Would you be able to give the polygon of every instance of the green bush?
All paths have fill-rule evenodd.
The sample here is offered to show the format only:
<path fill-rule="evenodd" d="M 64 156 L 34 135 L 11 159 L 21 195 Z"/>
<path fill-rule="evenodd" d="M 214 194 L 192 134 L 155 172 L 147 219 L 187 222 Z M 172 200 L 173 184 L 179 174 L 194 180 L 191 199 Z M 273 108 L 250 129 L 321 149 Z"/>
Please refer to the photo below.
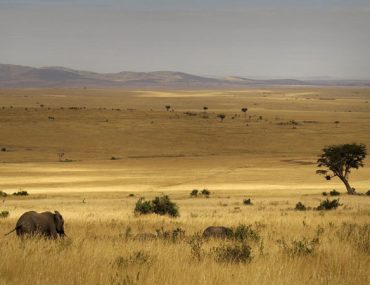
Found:
<path fill-rule="evenodd" d="M 145 201 L 145 199 L 144 198 L 140 198 L 137 202 L 135 206 L 135 208 L 134 212 L 140 214 L 148 214 L 153 213 L 154 209 L 152 202 L 153 201 Z"/>
<path fill-rule="evenodd" d="M 135 213 L 142 214 L 147 214 L 154 213 L 160 215 L 164 215 L 168 214 L 169 216 L 176 217 L 179 215 L 179 211 L 177 206 L 176 203 L 172 202 L 168 196 L 166 195 L 159 197 L 155 197 L 152 201 L 147 201 L 146 202 L 144 198 L 140 198 L 137 202 L 135 208 Z"/>
<path fill-rule="evenodd" d="M 317 208 L 317 210 L 330 210 L 335 209 L 340 206 L 342 206 L 343 205 L 339 203 L 339 199 L 335 199 L 330 201 L 331 200 L 327 199 L 325 200 L 320 202 L 320 204 Z"/>
<path fill-rule="evenodd" d="M 8 195 L 6 192 L 0 191 L 0 197 L 7 197 Z"/>
<path fill-rule="evenodd" d="M 244 199 L 243 202 L 244 205 L 253 205 L 253 203 L 252 203 L 250 198 L 246 199 Z"/>
<path fill-rule="evenodd" d="M 200 192 L 196 189 L 193 189 L 190 194 L 191 197 L 197 197 L 198 196 L 198 192 Z"/>
<path fill-rule="evenodd" d="M 165 215 L 167 214 L 174 217 L 178 216 L 179 214 L 178 208 L 176 204 L 170 200 L 170 198 L 166 195 L 165 195 L 161 197 L 155 197 L 155 198 L 152 202 L 154 206 L 154 213 L 161 215 Z"/>
<path fill-rule="evenodd" d="M 334 189 L 333 190 L 329 192 L 330 196 L 339 196 L 340 194 L 340 192 L 339 192 Z"/>
<path fill-rule="evenodd" d="M 252 225 L 239 224 L 235 229 L 233 232 L 233 238 L 238 241 L 243 242 L 248 241 L 252 241 L 256 242 L 260 241 L 261 237 L 258 231 L 252 229 Z"/>
<path fill-rule="evenodd" d="M 306 209 L 306 207 L 303 203 L 299 202 L 298 202 L 295 207 L 295 210 L 301 211 L 305 211 Z"/>
<path fill-rule="evenodd" d="M 223 245 L 219 246 L 212 249 L 216 259 L 216 261 L 220 262 L 233 263 L 246 263 L 251 261 L 252 259 L 251 251 L 251 247 L 248 245 L 244 243 L 239 244 Z"/>
<path fill-rule="evenodd" d="M 1 211 L 0 214 L 0 218 L 7 218 L 9 216 L 9 212 L 7 211 Z"/>
<path fill-rule="evenodd" d="M 20 190 L 22 191 L 14 192 L 13 195 L 16 196 L 28 196 L 29 195 L 27 191 L 26 191 Z"/>

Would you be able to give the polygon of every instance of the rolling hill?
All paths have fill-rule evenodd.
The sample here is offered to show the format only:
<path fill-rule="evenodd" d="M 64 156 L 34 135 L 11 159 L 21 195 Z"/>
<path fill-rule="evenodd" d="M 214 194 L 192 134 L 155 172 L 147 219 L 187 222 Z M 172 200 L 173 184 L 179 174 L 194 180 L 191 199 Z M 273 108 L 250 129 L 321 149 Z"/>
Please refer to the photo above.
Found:
<path fill-rule="evenodd" d="M 199 76 L 181 72 L 165 71 L 143 72 L 135 72 L 125 71 L 117 73 L 99 73 L 87 71 L 76 70 L 63 67 L 50 67 L 36 68 L 24 66 L 4 64 L 0 64 L 0 88 L 81 88 L 85 87 L 94 88 L 191 88 L 217 88 L 240 87 L 277 86 L 298 86 L 313 85 L 326 86 L 330 85 L 353 86 L 370 86 L 370 81 L 332 81 L 328 80 L 304 81 L 292 79 L 277 79 L 259 80 L 233 76 L 222 78 L 214 78 Z"/>

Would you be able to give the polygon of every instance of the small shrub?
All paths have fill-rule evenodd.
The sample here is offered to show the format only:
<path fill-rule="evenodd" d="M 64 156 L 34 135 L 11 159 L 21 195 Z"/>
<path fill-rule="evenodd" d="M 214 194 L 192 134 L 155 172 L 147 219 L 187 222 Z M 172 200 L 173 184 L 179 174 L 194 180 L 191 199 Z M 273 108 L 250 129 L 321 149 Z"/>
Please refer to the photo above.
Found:
<path fill-rule="evenodd" d="M 279 240 L 277 241 L 280 246 L 284 252 L 290 256 L 299 256 L 312 254 L 316 248 L 319 243 L 319 239 L 317 238 L 310 240 L 306 238 L 304 238 L 300 240 L 293 240 L 291 243 L 287 243 L 283 238 L 283 240 Z"/>
<path fill-rule="evenodd" d="M 370 196 L 370 191 L 369 189 L 366 193 L 367 196 Z"/>
<path fill-rule="evenodd" d="M 191 197 L 197 197 L 198 196 L 198 192 L 200 192 L 196 189 L 193 189 L 190 194 Z"/>
<path fill-rule="evenodd" d="M 185 230 L 179 227 L 173 230 L 166 231 L 163 227 L 160 229 L 156 229 L 157 237 L 174 242 L 176 242 L 185 238 Z"/>
<path fill-rule="evenodd" d="M 252 229 L 252 225 L 239 224 L 235 229 L 233 232 L 233 238 L 238 241 L 242 242 L 249 241 L 258 242 L 261 238 L 261 237 L 258 231 Z"/>
<path fill-rule="evenodd" d="M 201 234 L 199 233 L 198 233 L 194 235 L 189 239 L 188 243 L 191 249 L 191 255 L 196 259 L 199 261 L 201 261 L 203 257 L 204 253 L 203 249 L 204 239 L 203 239 Z"/>
<path fill-rule="evenodd" d="M 224 114 L 218 114 L 217 116 L 220 120 L 221 122 L 225 119 L 226 115 Z"/>
<path fill-rule="evenodd" d="M 303 203 L 299 202 L 298 202 L 295 207 L 295 210 L 301 211 L 305 211 L 306 209 L 306 207 Z"/>
<path fill-rule="evenodd" d="M 207 189 L 203 189 L 201 192 L 202 195 L 208 198 L 210 195 L 210 191 Z"/>
<path fill-rule="evenodd" d="M 253 205 L 253 203 L 252 203 L 250 198 L 246 199 L 244 199 L 243 202 L 244 205 Z"/>
<path fill-rule="evenodd" d="M 319 206 L 318 205 L 317 210 L 330 210 L 335 209 L 340 206 L 342 206 L 343 205 L 339 203 L 339 199 L 335 199 L 330 201 L 331 200 L 327 199 L 323 201 L 322 200 Z"/>
<path fill-rule="evenodd" d="M 135 197 L 135 194 L 131 193 L 127 196 L 130 197 Z"/>
<path fill-rule="evenodd" d="M 0 218 L 7 218 L 9 216 L 9 212 L 7 211 L 1 211 L 0 214 Z"/>
<path fill-rule="evenodd" d="M 9 195 L 7 193 L 0 190 L 0 197 L 6 197 Z"/>
<path fill-rule="evenodd" d="M 216 247 L 215 246 L 212 250 L 215 256 L 216 260 L 216 261 L 220 262 L 233 263 L 246 263 L 251 261 L 252 259 L 251 251 L 251 247 L 245 243 L 244 243 L 239 244 L 223 245 Z"/>
<path fill-rule="evenodd" d="M 29 195 L 27 191 L 21 190 L 22 191 L 14 192 L 13 195 L 16 196 L 28 196 Z"/>
<path fill-rule="evenodd" d="M 323 197 L 324 196 L 327 196 L 329 194 L 326 192 L 322 192 Z"/>
<path fill-rule="evenodd" d="M 8 150 L 4 147 L 2 148 L 1 149 L 2 152 L 6 152 Z"/>
<path fill-rule="evenodd" d="M 330 196 L 339 196 L 340 194 L 341 193 L 336 190 L 334 188 L 333 190 L 329 192 Z"/>

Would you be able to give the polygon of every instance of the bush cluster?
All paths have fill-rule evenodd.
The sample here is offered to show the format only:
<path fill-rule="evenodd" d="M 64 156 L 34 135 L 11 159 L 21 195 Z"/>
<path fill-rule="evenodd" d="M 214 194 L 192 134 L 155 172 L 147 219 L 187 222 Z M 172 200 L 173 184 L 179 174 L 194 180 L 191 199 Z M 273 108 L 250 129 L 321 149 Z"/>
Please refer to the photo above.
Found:
<path fill-rule="evenodd" d="M 16 196 L 28 196 L 29 195 L 27 191 L 21 190 L 22 191 L 14 192 L 13 195 Z"/>
<path fill-rule="evenodd" d="M 8 194 L 7 193 L 0 190 L 0 197 L 7 197 Z"/>
<path fill-rule="evenodd" d="M 159 197 L 155 197 L 154 199 L 149 201 L 144 199 L 145 198 L 140 198 L 137 202 L 135 208 L 135 213 L 140 214 L 147 214 L 154 213 L 160 215 L 168 215 L 174 217 L 175 217 L 179 216 L 179 212 L 178 207 L 174 201 L 173 203 L 167 195 L 166 195 Z"/>
<path fill-rule="evenodd" d="M 295 210 L 301 211 L 305 211 L 307 209 L 305 205 L 303 203 L 299 202 L 298 202 L 295 207 Z"/>
<path fill-rule="evenodd" d="M 322 200 L 319 206 L 318 205 L 317 210 L 330 210 L 335 209 L 340 206 L 342 206 L 343 205 L 339 203 L 339 199 L 335 199 L 331 200 L 327 199 L 323 201 Z"/>
<path fill-rule="evenodd" d="M 203 197 L 209 198 L 210 194 L 211 194 L 209 190 L 205 188 L 206 189 L 204 189 L 200 191 L 197 189 L 193 189 L 190 194 L 191 197 L 198 197 L 200 195 L 205 196 Z"/>

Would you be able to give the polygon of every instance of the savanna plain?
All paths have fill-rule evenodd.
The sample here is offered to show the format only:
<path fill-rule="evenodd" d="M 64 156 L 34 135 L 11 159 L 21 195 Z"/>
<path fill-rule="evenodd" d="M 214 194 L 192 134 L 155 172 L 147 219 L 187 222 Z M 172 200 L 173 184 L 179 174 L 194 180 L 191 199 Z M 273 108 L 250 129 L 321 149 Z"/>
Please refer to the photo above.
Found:
<path fill-rule="evenodd" d="M 31 195 L 2 197 L 0 201 L 0 211 L 9 211 L 9 217 L 0 218 L 0 284 L 285 284 L 370 284 L 370 197 L 365 195 L 346 195 L 344 185 L 335 179 L 328 181 L 315 173 L 317 158 L 324 146 L 351 142 L 363 143 L 370 147 L 370 88 L 264 88 L 263 89 L 174 91 L 66 89 L 0 89 L 0 190 L 8 194 L 25 190 Z M 3 236 L 13 228 L 19 216 L 28 210 L 45 211 L 57 210 L 64 216 L 67 238 L 50 240 L 39 237 L 20 239 L 14 233 Z M 141 196 L 150 199 L 165 194 L 179 206 L 180 217 L 134 214 L 135 204 Z M 222 226 L 245 230 L 242 239 L 203 239 L 200 234 L 207 226 Z M 364 167 L 351 173 L 350 182 L 358 193 L 366 193 L 370 188 L 370 162 L 367 158 Z M 314 210 L 325 198 L 321 193 L 339 190 L 340 208 L 329 211 Z M 210 195 L 189 196 L 193 189 L 210 190 Z M 293 210 L 299 201 L 309 208 L 305 211 Z M 251 199 L 252 205 L 244 205 L 244 199 Z"/>

